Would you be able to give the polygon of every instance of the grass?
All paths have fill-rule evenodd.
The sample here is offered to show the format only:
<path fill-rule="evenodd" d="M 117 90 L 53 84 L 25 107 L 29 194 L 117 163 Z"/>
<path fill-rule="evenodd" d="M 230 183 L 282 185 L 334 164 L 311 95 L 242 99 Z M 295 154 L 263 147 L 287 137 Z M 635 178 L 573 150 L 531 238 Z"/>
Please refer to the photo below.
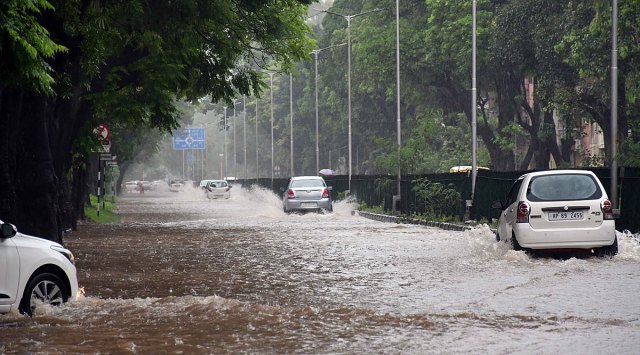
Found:
<path fill-rule="evenodd" d="M 118 223 L 120 219 L 119 215 L 112 211 L 116 208 L 114 201 L 113 203 L 110 198 L 107 197 L 104 202 L 100 200 L 100 210 L 98 216 L 98 203 L 97 196 L 93 195 L 90 195 L 90 205 L 85 205 L 85 214 L 88 219 L 97 223 L 105 224 L 110 223 Z"/>

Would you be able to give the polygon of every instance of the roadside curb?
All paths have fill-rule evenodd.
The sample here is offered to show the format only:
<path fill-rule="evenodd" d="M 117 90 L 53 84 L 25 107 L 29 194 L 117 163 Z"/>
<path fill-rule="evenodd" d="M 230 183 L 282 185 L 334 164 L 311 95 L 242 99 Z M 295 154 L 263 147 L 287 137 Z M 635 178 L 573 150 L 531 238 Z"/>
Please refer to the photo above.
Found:
<path fill-rule="evenodd" d="M 351 211 L 352 215 L 356 215 L 360 216 L 377 221 L 398 223 L 411 224 L 423 225 L 427 226 L 440 228 L 445 230 L 462 231 L 466 231 L 472 228 L 469 226 L 462 225 L 444 222 L 438 222 L 404 218 L 400 217 L 374 213 L 362 211 Z"/>

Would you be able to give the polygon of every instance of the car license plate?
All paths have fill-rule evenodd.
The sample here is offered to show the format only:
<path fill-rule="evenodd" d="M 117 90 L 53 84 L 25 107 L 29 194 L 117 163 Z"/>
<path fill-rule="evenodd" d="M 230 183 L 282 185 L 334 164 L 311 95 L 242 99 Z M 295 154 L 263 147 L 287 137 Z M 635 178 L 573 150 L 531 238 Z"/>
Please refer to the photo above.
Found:
<path fill-rule="evenodd" d="M 308 208 L 318 207 L 316 206 L 318 205 L 314 202 L 303 202 L 302 204 L 301 202 L 301 207 Z"/>
<path fill-rule="evenodd" d="M 583 218 L 583 211 L 562 211 L 560 212 L 549 212 L 548 215 L 548 220 L 550 221 L 565 220 L 582 220 Z"/>

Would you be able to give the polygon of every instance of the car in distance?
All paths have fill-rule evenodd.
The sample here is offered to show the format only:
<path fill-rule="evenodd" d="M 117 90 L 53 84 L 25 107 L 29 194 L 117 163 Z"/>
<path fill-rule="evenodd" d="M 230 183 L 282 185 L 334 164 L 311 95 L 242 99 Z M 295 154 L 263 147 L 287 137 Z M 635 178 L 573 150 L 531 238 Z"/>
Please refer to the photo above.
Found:
<path fill-rule="evenodd" d="M 179 179 L 175 180 L 171 180 L 169 186 L 169 190 L 172 192 L 178 192 L 182 190 L 185 185 L 185 182 L 182 180 Z"/>
<path fill-rule="evenodd" d="M 333 212 L 332 200 L 330 194 L 330 189 L 323 178 L 319 176 L 300 176 L 291 178 L 283 195 L 283 212 L 323 210 Z"/>
<path fill-rule="evenodd" d="M 199 184 L 199 188 L 204 192 L 206 192 L 206 190 L 207 184 L 211 181 L 215 181 L 212 179 L 204 179 L 206 180 L 201 180 Z"/>
<path fill-rule="evenodd" d="M 612 205 L 601 182 L 593 172 L 585 170 L 548 170 L 524 174 L 519 177 L 512 186 L 504 201 L 494 201 L 491 206 L 501 211 L 496 236 L 497 241 L 510 241 L 515 250 L 556 250 L 563 251 L 578 250 L 591 251 L 600 256 L 612 256 L 618 253 L 618 246 Z"/>
<path fill-rule="evenodd" d="M 76 297 L 78 290 L 77 277 L 73 254 L 61 245 L 51 241 L 19 233 L 14 225 L 0 221 L 0 313 L 6 313 L 16 310 L 30 316 L 36 314 L 38 305 L 45 304 L 57 306 Z"/>
<path fill-rule="evenodd" d="M 229 185 L 227 181 L 223 180 L 211 180 L 206 184 L 205 190 L 207 198 L 212 199 L 222 198 L 229 199 L 230 197 L 230 193 L 231 185 Z"/>

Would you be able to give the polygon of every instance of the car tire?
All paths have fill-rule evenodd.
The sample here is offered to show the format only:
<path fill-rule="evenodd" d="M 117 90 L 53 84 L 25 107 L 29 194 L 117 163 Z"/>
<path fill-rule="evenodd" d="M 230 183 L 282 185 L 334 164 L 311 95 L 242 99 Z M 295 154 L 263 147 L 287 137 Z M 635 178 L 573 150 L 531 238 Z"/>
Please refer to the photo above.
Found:
<path fill-rule="evenodd" d="M 601 247 L 596 249 L 596 255 L 600 257 L 606 257 L 611 258 L 615 256 L 618 252 L 618 243 L 617 238 L 616 236 L 612 245 L 608 246 Z"/>
<path fill-rule="evenodd" d="M 520 251 L 524 250 L 517 240 L 515 233 L 512 233 L 511 243 L 514 250 L 516 251 Z"/>
<path fill-rule="evenodd" d="M 23 295 L 19 308 L 20 312 L 29 316 L 33 316 L 36 306 L 35 300 L 39 299 L 40 301 L 53 306 L 59 306 L 68 300 L 68 292 L 64 283 L 57 275 L 45 272 L 37 275 L 30 280 L 25 289 Z"/>

